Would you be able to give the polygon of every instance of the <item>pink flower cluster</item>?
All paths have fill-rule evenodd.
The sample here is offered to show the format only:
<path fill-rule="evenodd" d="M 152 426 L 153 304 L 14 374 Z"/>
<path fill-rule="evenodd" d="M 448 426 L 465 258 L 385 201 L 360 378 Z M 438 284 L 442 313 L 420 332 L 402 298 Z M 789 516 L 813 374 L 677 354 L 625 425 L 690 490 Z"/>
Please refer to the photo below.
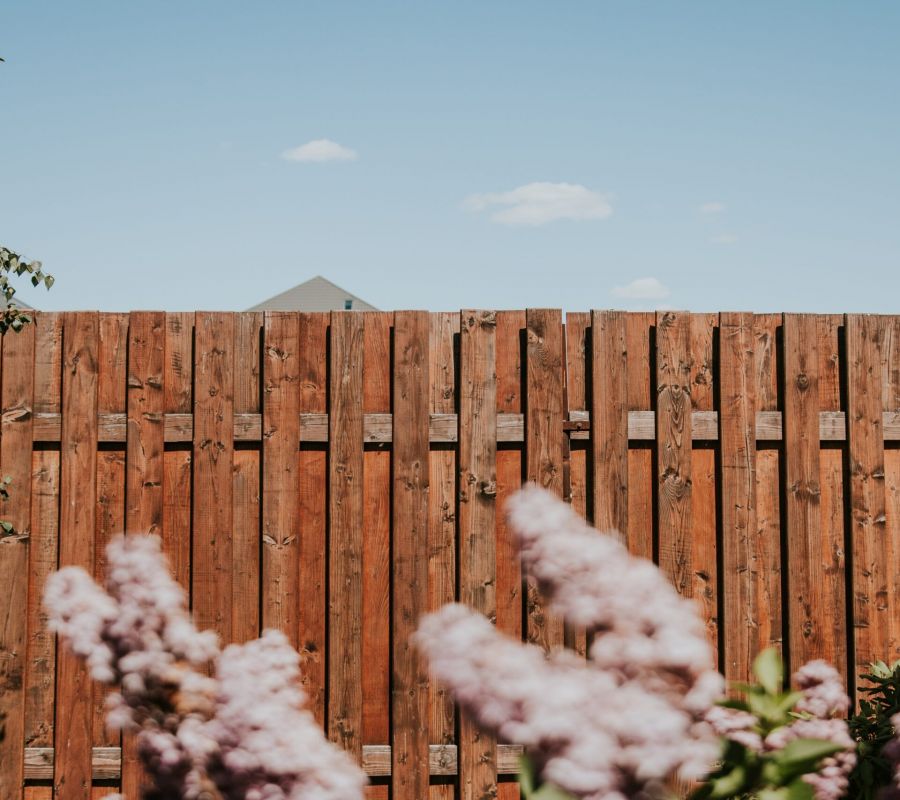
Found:
<path fill-rule="evenodd" d="M 517 537 L 525 567 L 534 576 L 556 612 L 595 632 L 588 661 L 563 651 L 549 654 L 499 634 L 486 619 L 461 605 L 449 605 L 423 619 L 415 638 L 436 676 L 451 689 L 458 703 L 481 727 L 504 740 L 525 745 L 543 780 L 550 781 L 576 797 L 613 800 L 635 797 L 677 773 L 686 778 L 702 776 L 719 753 L 719 742 L 703 715 L 722 693 L 723 679 L 712 667 L 712 654 L 691 602 L 680 598 L 655 565 L 631 556 L 615 538 L 598 534 L 561 501 L 532 485 L 510 499 L 510 523 Z"/>
<path fill-rule="evenodd" d="M 794 675 L 794 682 L 803 695 L 795 705 L 795 711 L 804 716 L 763 736 L 753 729 L 759 724 L 755 716 L 745 712 L 719 707 L 712 708 L 706 717 L 718 734 L 759 753 L 771 752 L 783 749 L 790 742 L 799 738 L 820 739 L 840 745 L 845 749 L 823 760 L 818 771 L 804 776 L 803 780 L 812 786 L 816 800 L 838 800 L 844 796 L 849 786 L 849 776 L 856 763 L 856 748 L 844 718 L 832 718 L 837 714 L 843 716 L 849 709 L 850 702 L 838 673 L 831 665 L 822 660 L 814 660 L 801 667 Z"/>
<path fill-rule="evenodd" d="M 220 651 L 214 633 L 197 631 L 190 618 L 182 589 L 171 578 L 156 536 L 119 536 L 109 543 L 107 594 L 82 569 L 68 566 L 49 578 L 44 598 L 52 627 L 87 664 L 95 680 L 118 685 L 119 692 L 111 696 L 107 722 L 114 727 L 139 729 L 137 748 L 155 784 L 146 799 L 216 797 L 225 800 L 356 800 L 362 797 L 366 777 L 345 753 L 326 741 L 311 714 L 302 708 L 305 697 L 300 687 L 299 657 L 282 634 L 268 630 L 261 639 Z M 215 678 L 207 677 L 206 666 L 215 662 Z"/>

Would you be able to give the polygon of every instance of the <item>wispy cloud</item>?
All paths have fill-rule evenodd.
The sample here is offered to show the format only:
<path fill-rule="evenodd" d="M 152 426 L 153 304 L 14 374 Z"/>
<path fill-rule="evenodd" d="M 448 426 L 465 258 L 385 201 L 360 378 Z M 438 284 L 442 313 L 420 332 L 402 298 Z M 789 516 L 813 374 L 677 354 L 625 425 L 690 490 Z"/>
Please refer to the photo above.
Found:
<path fill-rule="evenodd" d="M 711 201 L 701 205 L 699 209 L 701 214 L 709 215 L 721 213 L 726 209 L 724 203 L 717 201 Z"/>
<path fill-rule="evenodd" d="M 289 161 L 319 163 L 333 161 L 349 161 L 358 159 L 358 153 L 354 150 L 328 139 L 316 139 L 294 148 L 288 149 L 282 152 L 281 157 Z"/>
<path fill-rule="evenodd" d="M 669 296 L 671 292 L 669 288 L 656 278 L 651 277 L 636 279 L 625 285 L 614 287 L 611 291 L 614 297 L 629 300 L 661 300 Z"/>
<path fill-rule="evenodd" d="M 611 197 L 578 184 L 542 182 L 533 182 L 505 192 L 474 194 L 464 200 L 463 207 L 475 213 L 494 209 L 490 216 L 491 220 L 500 224 L 536 226 L 559 220 L 579 220 L 604 219 L 612 213 Z"/>
<path fill-rule="evenodd" d="M 734 244 L 738 242 L 738 238 L 735 234 L 729 233 L 724 233 L 711 238 L 709 242 L 716 244 Z"/>

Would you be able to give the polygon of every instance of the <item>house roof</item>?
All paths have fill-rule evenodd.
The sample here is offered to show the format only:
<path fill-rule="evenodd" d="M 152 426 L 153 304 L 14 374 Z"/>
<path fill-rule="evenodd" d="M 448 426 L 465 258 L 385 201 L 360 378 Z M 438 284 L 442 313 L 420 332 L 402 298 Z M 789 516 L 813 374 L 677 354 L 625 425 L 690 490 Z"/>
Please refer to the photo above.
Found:
<path fill-rule="evenodd" d="M 355 295 L 321 276 L 317 276 L 311 279 L 272 297 L 248 309 L 250 311 L 268 310 L 279 311 L 322 311 L 347 310 L 347 301 L 351 301 L 350 310 L 378 310 Z"/>

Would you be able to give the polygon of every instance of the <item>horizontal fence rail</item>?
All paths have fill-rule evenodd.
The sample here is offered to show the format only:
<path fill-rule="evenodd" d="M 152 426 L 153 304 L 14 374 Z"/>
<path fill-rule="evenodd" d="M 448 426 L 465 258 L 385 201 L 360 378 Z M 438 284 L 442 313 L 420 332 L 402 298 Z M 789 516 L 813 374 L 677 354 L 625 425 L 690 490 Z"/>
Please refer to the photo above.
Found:
<path fill-rule="evenodd" d="M 329 438 L 329 416 L 325 414 L 299 414 L 298 419 L 298 446 L 308 443 L 327 443 Z M 393 435 L 393 414 L 364 414 L 362 442 L 374 444 L 391 442 Z M 627 438 L 634 441 L 654 441 L 656 436 L 656 416 L 654 411 L 630 411 L 627 418 Z M 190 414 L 166 414 L 162 416 L 164 442 L 191 442 L 193 438 L 193 420 Z M 458 442 L 459 419 L 457 414 L 430 414 L 429 419 L 429 442 Z M 756 414 L 754 434 L 756 441 L 779 441 L 783 439 L 783 414 L 778 411 L 761 411 Z M 127 420 L 125 414 L 100 414 L 98 418 L 98 443 L 126 442 L 127 437 Z M 693 441 L 716 441 L 719 437 L 719 414 L 714 411 L 693 411 L 691 417 L 691 433 Z M 525 442 L 525 422 L 523 414 L 496 414 L 496 442 Z M 840 411 L 819 413 L 819 437 L 821 441 L 843 441 L 847 439 L 846 415 Z M 234 414 L 234 442 L 259 442 L 262 438 L 262 417 L 258 414 Z M 33 442 L 60 442 L 61 419 L 59 414 L 36 414 L 34 418 Z M 573 410 L 561 424 L 573 440 L 589 440 L 591 425 L 589 411 Z M 882 437 L 887 442 L 900 441 L 900 412 L 883 412 Z M 21 412 L 14 409 L 13 416 Z"/>
<path fill-rule="evenodd" d="M 13 479 L 2 515 L 15 529 L 0 538 L 0 799 L 93 800 L 117 790 L 136 800 L 142 779 L 133 736 L 107 730 L 102 719 L 106 691 L 49 635 L 39 599 L 46 576 L 61 565 L 78 564 L 103 580 L 105 544 L 118 531 L 157 533 L 200 627 L 214 629 L 224 642 L 252 640 L 267 626 L 282 629 L 299 652 L 309 706 L 324 733 L 355 756 L 372 779 L 369 795 L 380 800 L 518 799 L 518 747 L 482 736 L 457 715 L 449 698 L 406 643 L 418 615 L 452 600 L 468 603 L 513 638 L 585 654 L 589 636 L 555 618 L 521 569 L 503 511 L 508 497 L 525 481 L 538 481 L 602 530 L 617 529 L 630 551 L 658 563 L 680 593 L 695 600 L 720 668 L 730 680 L 745 680 L 756 652 L 775 645 L 794 669 L 809 658 L 829 658 L 856 694 L 856 676 L 869 660 L 900 658 L 900 316 L 641 312 L 531 310 L 454 312 L 38 313 L 21 334 L 5 334 L 0 352 L 0 473 Z"/>

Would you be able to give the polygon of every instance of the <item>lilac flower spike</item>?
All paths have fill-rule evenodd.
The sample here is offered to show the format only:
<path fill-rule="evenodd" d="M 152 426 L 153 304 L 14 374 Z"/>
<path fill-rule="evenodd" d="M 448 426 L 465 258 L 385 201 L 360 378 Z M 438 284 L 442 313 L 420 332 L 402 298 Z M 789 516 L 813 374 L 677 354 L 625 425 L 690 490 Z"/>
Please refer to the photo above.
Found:
<path fill-rule="evenodd" d="M 78 655 L 85 659 L 95 680 L 119 685 L 119 692 L 111 696 L 107 722 L 113 727 L 138 728 L 138 751 L 155 785 L 145 793 L 146 800 L 194 800 L 201 797 L 242 800 L 361 800 L 366 778 L 349 756 L 326 741 L 312 715 L 301 708 L 306 698 L 300 687 L 299 657 L 282 634 L 268 630 L 260 640 L 219 649 L 214 632 L 198 632 L 190 618 L 182 588 L 171 578 L 157 536 L 118 536 L 108 545 L 108 595 L 81 568 L 67 567 L 48 579 L 44 599 L 52 627 Z M 205 675 L 210 661 L 215 663 L 215 679 Z"/>
<path fill-rule="evenodd" d="M 646 796 L 645 791 L 678 773 L 685 778 L 702 776 L 719 753 L 718 740 L 702 716 L 723 691 L 723 680 L 712 667 L 712 653 L 691 603 L 680 598 L 655 566 L 631 556 L 619 542 L 587 526 L 568 506 L 539 488 L 530 485 L 509 500 L 510 522 L 519 543 L 525 568 L 536 578 L 554 610 L 578 625 L 593 629 L 596 635 L 587 661 L 565 651 L 549 654 L 501 635 L 486 619 L 461 605 L 450 605 L 422 619 L 415 643 L 425 653 L 434 675 L 451 689 L 458 703 L 481 727 L 504 740 L 525 745 L 541 776 L 578 798 L 619 800 Z"/>

